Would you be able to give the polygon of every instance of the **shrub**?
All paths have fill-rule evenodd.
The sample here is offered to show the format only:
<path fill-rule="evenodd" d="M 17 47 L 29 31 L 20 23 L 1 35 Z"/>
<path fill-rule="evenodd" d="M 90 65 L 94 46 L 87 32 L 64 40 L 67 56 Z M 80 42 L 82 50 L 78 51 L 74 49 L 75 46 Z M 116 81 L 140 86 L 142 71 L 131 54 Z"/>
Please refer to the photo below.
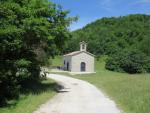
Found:
<path fill-rule="evenodd" d="M 106 69 L 108 69 L 114 71 L 123 72 L 132 73 L 130 74 L 137 73 L 148 72 L 149 70 L 149 63 L 150 63 L 148 59 L 149 57 L 147 56 L 143 53 L 137 50 L 128 50 L 130 51 L 125 50 L 109 57 L 106 62 L 106 67 L 105 65 Z"/>

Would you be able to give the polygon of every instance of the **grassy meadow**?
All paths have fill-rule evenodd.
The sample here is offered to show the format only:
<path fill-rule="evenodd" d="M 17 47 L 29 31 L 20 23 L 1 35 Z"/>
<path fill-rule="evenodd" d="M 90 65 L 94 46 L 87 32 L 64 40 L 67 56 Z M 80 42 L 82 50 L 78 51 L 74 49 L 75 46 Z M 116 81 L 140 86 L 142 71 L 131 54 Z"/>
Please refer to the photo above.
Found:
<path fill-rule="evenodd" d="M 63 62 L 62 61 L 62 57 L 60 56 L 55 56 L 53 60 L 52 58 L 50 59 L 51 63 L 51 67 L 53 67 L 62 66 Z"/>
<path fill-rule="evenodd" d="M 87 81 L 93 84 L 97 87 L 99 88 L 107 95 L 117 103 L 118 107 L 122 109 L 123 111 L 123 113 L 150 113 L 150 74 L 135 74 L 133 75 L 125 73 L 121 73 L 109 71 L 105 69 L 105 58 L 100 58 L 98 62 L 97 60 L 95 66 L 96 70 L 96 74 L 86 75 L 68 75 L 70 76 Z M 60 60 L 60 57 L 56 57 L 54 61 L 55 63 L 56 61 L 58 65 Z"/>
<path fill-rule="evenodd" d="M 50 79 L 46 79 L 48 80 L 45 80 L 41 83 L 30 83 L 28 84 L 30 87 L 26 89 L 23 90 L 21 95 L 19 99 L 17 100 L 10 101 L 8 105 L 6 107 L 0 108 L 0 113 L 33 113 L 33 111 L 35 111 L 40 105 L 44 103 L 49 99 L 53 97 L 56 93 L 55 89 L 54 89 L 57 84 L 52 80 Z"/>

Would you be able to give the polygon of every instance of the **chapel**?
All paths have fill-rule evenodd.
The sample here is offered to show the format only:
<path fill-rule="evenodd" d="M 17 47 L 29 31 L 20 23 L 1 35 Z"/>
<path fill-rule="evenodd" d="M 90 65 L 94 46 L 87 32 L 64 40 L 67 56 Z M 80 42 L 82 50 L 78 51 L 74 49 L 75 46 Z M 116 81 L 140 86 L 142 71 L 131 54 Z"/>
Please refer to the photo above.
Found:
<path fill-rule="evenodd" d="M 67 71 L 74 72 L 88 72 L 93 73 L 94 71 L 94 57 L 96 56 L 91 53 L 87 51 L 87 43 L 83 41 L 81 42 L 80 43 L 80 51 L 75 51 L 70 53 L 63 56 L 63 69 Z"/>

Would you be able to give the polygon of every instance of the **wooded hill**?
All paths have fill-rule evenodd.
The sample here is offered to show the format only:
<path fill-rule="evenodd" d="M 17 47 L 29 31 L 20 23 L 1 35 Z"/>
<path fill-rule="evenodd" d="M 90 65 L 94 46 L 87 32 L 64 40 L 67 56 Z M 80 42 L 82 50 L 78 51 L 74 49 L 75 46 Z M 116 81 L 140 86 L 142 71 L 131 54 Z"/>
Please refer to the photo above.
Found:
<path fill-rule="evenodd" d="M 88 44 L 88 50 L 92 53 L 96 55 L 98 57 L 102 55 L 107 55 L 109 56 L 106 62 L 106 68 L 110 70 L 117 71 L 133 73 L 149 72 L 150 70 L 150 51 L 149 47 L 150 41 L 150 15 L 140 14 L 134 14 L 136 15 L 131 15 L 120 17 L 103 18 L 89 24 L 83 28 L 73 32 L 72 35 L 73 35 L 72 39 L 68 41 L 66 50 L 64 52 L 68 52 L 80 49 L 78 47 L 79 42 L 85 40 Z"/>

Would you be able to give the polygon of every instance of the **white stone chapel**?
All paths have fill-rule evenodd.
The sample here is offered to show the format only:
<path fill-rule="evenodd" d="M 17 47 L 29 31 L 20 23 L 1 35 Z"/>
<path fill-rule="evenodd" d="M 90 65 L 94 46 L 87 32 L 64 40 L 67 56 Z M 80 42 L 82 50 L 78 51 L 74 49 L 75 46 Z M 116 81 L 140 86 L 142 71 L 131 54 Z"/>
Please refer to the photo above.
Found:
<path fill-rule="evenodd" d="M 87 51 L 87 42 L 86 44 L 83 40 L 81 43 L 80 41 L 80 51 L 75 51 L 71 53 L 64 55 L 63 60 L 63 69 L 71 72 L 86 72 L 93 73 L 94 71 L 94 55 L 88 52 Z"/>

